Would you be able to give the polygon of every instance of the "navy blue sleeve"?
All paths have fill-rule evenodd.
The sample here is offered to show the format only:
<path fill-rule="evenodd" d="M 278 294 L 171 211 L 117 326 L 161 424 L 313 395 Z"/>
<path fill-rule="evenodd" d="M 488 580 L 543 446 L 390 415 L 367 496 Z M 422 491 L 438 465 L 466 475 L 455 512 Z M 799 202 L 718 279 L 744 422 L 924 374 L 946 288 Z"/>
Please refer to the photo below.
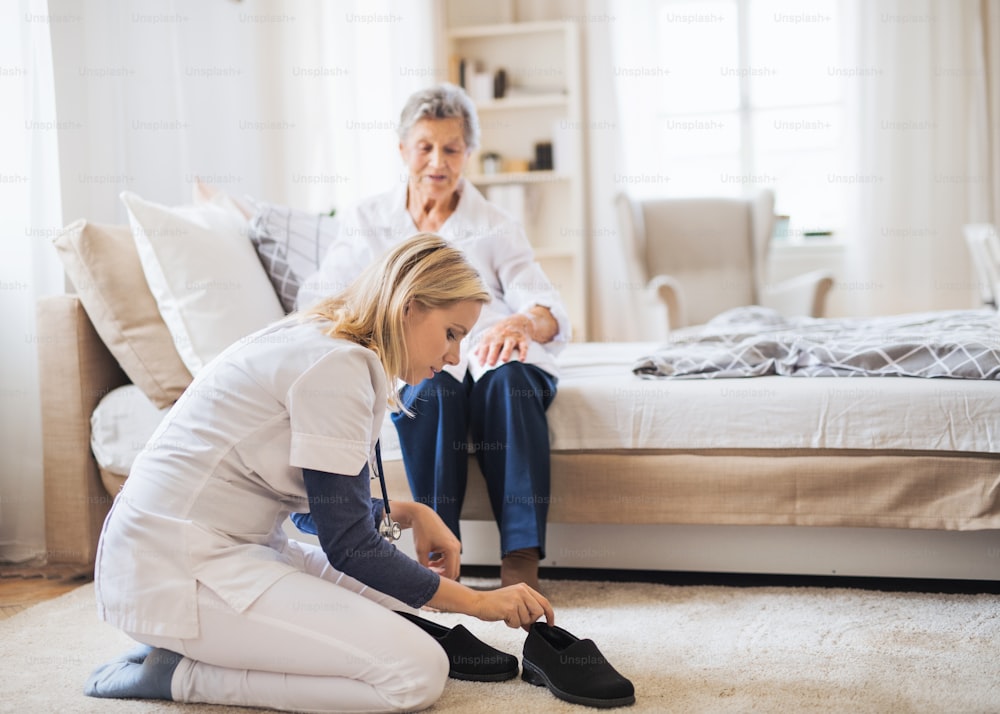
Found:
<path fill-rule="evenodd" d="M 318 534 L 315 523 L 313 520 L 310 512 L 304 513 L 293 513 L 289 515 L 290 519 L 299 531 L 309 534 L 314 535 Z"/>
<path fill-rule="evenodd" d="M 318 530 L 310 512 L 304 513 L 294 513 L 290 514 L 290 519 L 299 531 L 313 535 L 318 535 Z M 380 498 L 371 498 L 371 507 L 372 517 L 377 529 L 381 522 L 384 514 L 384 501 Z"/>
<path fill-rule="evenodd" d="M 367 465 L 359 475 L 348 476 L 309 469 L 302 469 L 310 508 L 311 521 L 327 558 L 334 568 L 385 594 L 389 595 L 413 607 L 421 607 L 429 601 L 438 589 L 440 577 L 400 551 L 379 534 L 373 518 L 376 500 L 380 504 L 378 515 L 382 511 L 380 499 L 371 499 Z"/>

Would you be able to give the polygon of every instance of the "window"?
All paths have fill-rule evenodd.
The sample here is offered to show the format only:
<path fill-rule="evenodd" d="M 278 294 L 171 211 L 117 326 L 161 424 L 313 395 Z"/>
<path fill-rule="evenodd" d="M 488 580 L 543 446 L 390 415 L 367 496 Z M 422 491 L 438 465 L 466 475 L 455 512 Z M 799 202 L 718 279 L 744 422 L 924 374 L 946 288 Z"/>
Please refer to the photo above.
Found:
<path fill-rule="evenodd" d="M 661 0 L 656 4 L 655 35 L 659 67 L 664 68 L 656 95 L 656 151 L 670 179 L 665 191 L 674 196 L 709 195 L 738 195 L 768 186 L 775 190 L 777 213 L 790 215 L 792 238 L 807 232 L 835 230 L 846 206 L 845 173 L 841 168 L 845 122 L 842 81 L 846 72 L 840 59 L 839 20 L 836 0 Z"/>

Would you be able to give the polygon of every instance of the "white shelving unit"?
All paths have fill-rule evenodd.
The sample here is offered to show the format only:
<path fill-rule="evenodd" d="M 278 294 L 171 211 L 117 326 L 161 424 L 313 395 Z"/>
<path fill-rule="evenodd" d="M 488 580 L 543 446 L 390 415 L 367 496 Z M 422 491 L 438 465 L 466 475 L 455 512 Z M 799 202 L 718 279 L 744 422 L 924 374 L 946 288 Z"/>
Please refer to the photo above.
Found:
<path fill-rule="evenodd" d="M 538 170 L 536 171 L 506 171 L 494 174 L 485 174 L 467 173 L 467 177 L 478 186 L 483 186 L 509 184 L 532 184 L 562 181 L 570 181 L 571 177 L 567 174 L 548 170 Z"/>
<path fill-rule="evenodd" d="M 447 28 L 449 62 L 454 66 L 456 57 L 466 60 L 465 87 L 476 103 L 481 127 L 481 147 L 468 163 L 467 178 L 491 200 L 513 212 L 521 218 L 540 265 L 561 294 L 569 312 L 576 342 L 588 339 L 587 270 L 587 226 L 584 173 L 587 126 L 582 113 L 580 31 L 576 23 L 564 21 L 510 22 Z M 472 76 L 476 71 L 493 76 L 501 68 L 506 74 L 506 90 L 502 98 L 475 92 Z M 526 163 L 535 159 L 537 143 L 552 143 L 553 166 L 551 170 L 524 170 Z M 501 172 L 484 174 L 481 157 L 489 152 L 500 155 Z"/>
<path fill-rule="evenodd" d="M 559 94 L 542 94 L 533 96 L 512 97 L 481 101 L 477 105 L 480 111 L 487 112 L 496 110 L 537 108 L 544 107 L 567 107 L 567 96 Z"/>

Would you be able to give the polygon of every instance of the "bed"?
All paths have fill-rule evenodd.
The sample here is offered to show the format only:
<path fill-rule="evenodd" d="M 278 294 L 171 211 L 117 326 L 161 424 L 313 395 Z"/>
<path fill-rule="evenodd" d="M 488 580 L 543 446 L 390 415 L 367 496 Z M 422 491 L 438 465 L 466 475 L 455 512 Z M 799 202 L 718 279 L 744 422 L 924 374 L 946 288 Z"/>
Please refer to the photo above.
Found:
<path fill-rule="evenodd" d="M 878 576 L 884 577 L 1000 579 L 1000 385 L 995 381 L 879 377 L 862 379 L 803 379 L 769 375 L 752 379 L 644 380 L 632 373 L 640 357 L 655 352 L 659 344 L 571 344 L 562 356 L 559 394 L 549 411 L 554 463 L 547 565 L 665 570 Z M 495 564 L 497 540 L 490 513 L 473 459 L 466 515 L 474 522 L 463 525 L 464 562 Z M 401 461 L 386 463 L 392 491 L 406 492 Z"/>
<path fill-rule="evenodd" d="M 747 379 L 646 379 L 634 372 L 643 359 L 664 346 L 650 343 L 573 343 L 562 352 L 559 394 L 549 411 L 553 470 L 547 559 L 542 566 L 982 579 L 1000 579 L 1000 385 L 997 380 L 899 378 L 829 379 L 771 375 Z M 129 451 L 141 448 L 144 438 L 124 430 L 143 421 L 149 431 L 162 413 L 120 389 L 127 382 L 73 295 L 45 299 L 39 309 L 39 344 L 43 382 L 46 493 L 50 559 L 92 560 L 101 519 L 127 472 Z M 470 456 L 470 485 L 463 513 L 463 563 L 498 563 L 495 528 L 474 457 Z M 383 433 L 383 452 L 390 496 L 408 499 L 409 491 L 391 425 Z M 118 401 L 119 419 L 94 409 Z M 117 448 L 94 438 L 116 432 Z"/>

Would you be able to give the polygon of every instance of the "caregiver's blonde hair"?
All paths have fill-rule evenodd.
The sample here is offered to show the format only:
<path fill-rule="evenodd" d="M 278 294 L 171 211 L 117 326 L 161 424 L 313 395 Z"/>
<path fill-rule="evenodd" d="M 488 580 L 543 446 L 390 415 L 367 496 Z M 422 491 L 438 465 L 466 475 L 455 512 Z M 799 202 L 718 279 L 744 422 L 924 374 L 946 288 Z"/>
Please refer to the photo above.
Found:
<path fill-rule="evenodd" d="M 323 331 L 330 336 L 349 339 L 374 351 L 378 356 L 389 381 L 390 403 L 396 409 L 399 405 L 393 383 L 404 374 L 408 359 L 403 328 L 403 318 L 408 305 L 415 303 L 431 309 L 449 307 L 466 299 L 486 304 L 492 299 L 479 274 L 460 251 L 435 234 L 420 233 L 402 242 L 369 266 L 344 290 L 323 300 L 304 312 L 304 317 L 315 316 L 326 318 L 333 323 Z"/>

